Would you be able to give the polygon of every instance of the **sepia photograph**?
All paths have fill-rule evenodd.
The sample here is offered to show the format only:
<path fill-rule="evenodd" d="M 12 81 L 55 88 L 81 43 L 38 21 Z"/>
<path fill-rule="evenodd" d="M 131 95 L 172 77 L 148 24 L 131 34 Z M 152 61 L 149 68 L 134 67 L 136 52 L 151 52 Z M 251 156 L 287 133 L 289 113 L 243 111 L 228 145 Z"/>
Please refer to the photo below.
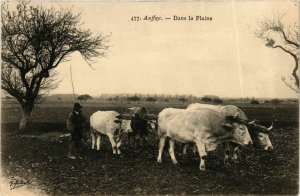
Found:
<path fill-rule="evenodd" d="M 299 195 L 299 108 L 300 4 L 299 0 L 194 0 L 190 1 L 128 0 L 2 0 L 1 6 L 1 120 L 0 195 L 182 195 Z"/>

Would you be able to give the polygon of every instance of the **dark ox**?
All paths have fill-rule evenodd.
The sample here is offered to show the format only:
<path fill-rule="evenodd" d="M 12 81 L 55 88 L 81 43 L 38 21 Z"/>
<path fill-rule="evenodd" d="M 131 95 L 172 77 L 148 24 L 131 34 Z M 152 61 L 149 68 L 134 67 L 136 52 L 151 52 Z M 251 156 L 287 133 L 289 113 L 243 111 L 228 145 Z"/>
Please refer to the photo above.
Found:
<path fill-rule="evenodd" d="M 128 133 L 128 136 L 129 142 L 132 138 L 134 142 L 134 145 L 137 145 L 139 140 L 141 139 L 143 144 L 147 143 L 147 138 L 150 132 L 155 130 L 157 125 L 157 116 L 153 114 L 149 114 L 148 110 L 144 107 L 133 107 L 127 109 L 124 114 L 121 114 L 119 118 L 124 119 L 131 120 L 130 126 L 131 125 L 132 132 Z"/>

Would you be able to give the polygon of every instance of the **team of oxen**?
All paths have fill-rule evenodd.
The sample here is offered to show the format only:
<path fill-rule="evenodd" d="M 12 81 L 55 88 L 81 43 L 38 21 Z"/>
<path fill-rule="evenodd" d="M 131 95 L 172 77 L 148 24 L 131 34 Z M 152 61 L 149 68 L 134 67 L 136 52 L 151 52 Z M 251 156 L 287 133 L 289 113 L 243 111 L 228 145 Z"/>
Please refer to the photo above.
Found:
<path fill-rule="evenodd" d="M 167 137 L 169 140 L 169 152 L 171 159 L 174 164 L 178 164 L 174 152 L 174 148 L 175 142 L 186 143 L 182 151 L 185 156 L 189 142 L 194 144 L 194 152 L 198 151 L 200 158 L 200 170 L 205 171 L 205 159 L 208 152 L 216 149 L 218 145 L 222 143 L 225 149 L 224 163 L 228 165 L 230 160 L 235 161 L 238 159 L 237 152 L 239 147 L 253 144 L 265 150 L 269 150 L 273 149 L 268 133 L 273 127 L 273 123 L 268 129 L 264 126 L 256 124 L 254 121 L 250 122 L 243 111 L 236 106 L 230 105 L 224 106 L 195 103 L 189 105 L 186 109 L 170 108 L 165 108 L 158 115 L 151 114 L 143 107 L 134 107 L 127 109 L 125 113 L 121 114 L 114 111 L 98 111 L 92 114 L 90 118 L 90 124 L 92 144 L 92 149 L 100 150 L 100 143 L 101 135 L 107 135 L 111 143 L 113 154 L 121 154 L 120 147 L 122 143 L 122 135 L 127 132 L 129 140 L 133 139 L 135 145 L 141 142 L 146 143 L 147 137 L 151 131 L 157 131 L 159 139 L 159 151 L 157 159 L 159 163 L 162 161 L 162 154 Z"/>

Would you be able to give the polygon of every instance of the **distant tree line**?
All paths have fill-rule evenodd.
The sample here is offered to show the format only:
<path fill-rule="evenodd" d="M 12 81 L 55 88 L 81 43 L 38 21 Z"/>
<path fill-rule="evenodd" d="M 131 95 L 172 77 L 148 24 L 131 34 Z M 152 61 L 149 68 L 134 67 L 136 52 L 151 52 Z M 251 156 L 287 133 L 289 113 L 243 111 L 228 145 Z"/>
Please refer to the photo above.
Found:
<path fill-rule="evenodd" d="M 132 102 L 145 101 L 154 103 L 157 102 L 179 102 L 183 103 L 190 102 L 200 102 L 215 103 L 219 104 L 223 103 L 222 98 L 221 100 L 218 96 L 208 95 L 201 98 L 191 95 L 157 95 L 159 94 L 153 95 L 145 95 L 136 94 L 129 96 L 130 95 L 125 95 L 123 96 L 117 95 L 106 98 L 106 100 L 113 101 L 121 101 L 119 102 L 126 101 Z"/>
<path fill-rule="evenodd" d="M 205 96 L 201 98 L 201 101 L 210 103 L 214 103 L 219 104 L 223 103 L 223 102 L 219 97 L 215 96 Z"/>
<path fill-rule="evenodd" d="M 125 94 L 126 95 L 120 95 L 120 94 L 106 98 L 102 96 L 97 97 L 93 97 L 87 94 L 81 95 L 76 95 L 78 101 L 88 101 L 89 99 L 93 99 L 96 101 L 103 101 L 107 100 L 110 101 L 123 102 L 121 101 L 128 102 L 135 102 L 144 101 L 152 103 L 159 102 L 174 102 L 189 103 L 200 102 L 210 104 L 235 104 L 239 103 L 248 104 L 262 104 L 260 103 L 276 105 L 286 103 L 297 103 L 300 101 L 296 98 L 284 99 L 280 99 L 276 98 L 272 99 L 262 99 L 251 97 L 253 98 L 226 98 L 222 99 L 217 96 L 211 95 L 206 95 L 202 97 L 198 97 L 187 95 L 147 95 L 135 94 L 130 96 Z M 54 96 L 55 100 L 61 101 L 62 100 L 67 101 L 65 100 L 73 100 L 73 95 L 66 94 L 69 96 L 58 94 L 60 95 L 53 95 L 49 97 Z M 11 96 L 7 95 L 3 97 L 6 100 L 16 100 Z M 70 98 L 71 95 L 71 99 Z"/>
<path fill-rule="evenodd" d="M 250 101 L 250 104 L 256 105 L 261 103 L 257 100 L 254 99 Z"/>
<path fill-rule="evenodd" d="M 190 101 L 199 101 L 199 98 L 198 98 L 191 96 L 180 95 L 170 96 L 159 95 L 149 96 L 134 95 L 132 96 L 127 96 L 123 97 L 117 96 L 107 98 L 107 100 L 112 101 L 134 101 L 132 102 L 141 101 L 145 101 L 154 103 L 157 102 L 167 102 L 171 101 L 176 102 L 182 102 L 182 103 Z"/>
<path fill-rule="evenodd" d="M 273 99 L 269 100 L 265 100 L 264 103 L 270 103 L 276 105 L 277 105 L 283 102 L 281 101 L 283 100 L 277 99 Z"/>

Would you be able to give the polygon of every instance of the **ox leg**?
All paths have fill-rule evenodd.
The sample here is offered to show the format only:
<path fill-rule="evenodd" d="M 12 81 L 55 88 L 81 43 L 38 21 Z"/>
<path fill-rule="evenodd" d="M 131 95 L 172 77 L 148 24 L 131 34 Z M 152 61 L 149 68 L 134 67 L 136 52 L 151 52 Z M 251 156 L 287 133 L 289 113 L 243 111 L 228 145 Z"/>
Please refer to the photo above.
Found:
<path fill-rule="evenodd" d="M 229 142 L 225 142 L 224 145 L 225 152 L 224 157 L 224 164 L 226 167 L 230 167 L 229 157 L 230 155 L 230 149 Z"/>
<path fill-rule="evenodd" d="M 238 146 L 234 146 L 233 151 L 233 155 L 232 156 L 233 162 L 237 163 L 238 161 L 238 151 L 239 147 Z"/>
<path fill-rule="evenodd" d="M 117 145 L 117 154 L 121 154 L 120 147 L 122 143 L 122 142 L 121 138 L 117 143 L 116 147 Z"/>
<path fill-rule="evenodd" d="M 207 154 L 207 153 L 205 149 L 205 144 L 203 142 L 199 141 L 196 142 L 196 143 L 198 150 L 200 158 L 200 167 L 199 165 L 200 171 L 205 171 L 205 161 Z"/>
<path fill-rule="evenodd" d="M 177 165 L 178 163 L 175 156 L 174 151 L 174 144 L 175 144 L 174 140 L 170 139 L 169 142 L 169 146 L 170 144 L 169 149 L 169 153 L 171 157 L 171 159 L 173 163 L 173 164 Z"/>
<path fill-rule="evenodd" d="M 114 154 L 118 153 L 117 152 L 117 145 L 112 135 L 110 135 L 108 136 L 112 147 L 113 153 Z"/>
<path fill-rule="evenodd" d="M 144 147 L 148 145 L 148 138 L 145 136 L 143 136 L 143 145 Z"/>
<path fill-rule="evenodd" d="M 183 155 L 184 157 L 188 154 L 187 153 L 188 144 L 185 144 L 183 148 Z"/>
<path fill-rule="evenodd" d="M 94 137 L 96 137 L 95 134 L 91 128 L 91 139 L 92 141 L 91 146 L 92 144 L 92 149 L 94 149 L 95 143 L 96 138 Z"/>
<path fill-rule="evenodd" d="M 159 152 L 157 160 L 157 162 L 161 163 L 162 161 L 162 157 L 161 159 L 163 149 L 165 145 L 166 137 L 161 137 L 160 139 L 159 148 Z"/>
<path fill-rule="evenodd" d="M 197 145 L 195 143 L 193 146 L 193 152 L 196 157 L 197 149 Z"/>
<path fill-rule="evenodd" d="M 134 138 L 134 146 L 137 147 L 139 146 L 139 136 L 136 134 Z"/>
<path fill-rule="evenodd" d="M 97 147 L 97 151 L 101 150 L 100 149 L 101 139 L 101 137 L 99 133 L 97 136 L 97 142 L 96 140 Z"/>
<path fill-rule="evenodd" d="M 131 141 L 133 137 L 133 133 L 128 133 L 128 143 L 130 144 Z"/>

